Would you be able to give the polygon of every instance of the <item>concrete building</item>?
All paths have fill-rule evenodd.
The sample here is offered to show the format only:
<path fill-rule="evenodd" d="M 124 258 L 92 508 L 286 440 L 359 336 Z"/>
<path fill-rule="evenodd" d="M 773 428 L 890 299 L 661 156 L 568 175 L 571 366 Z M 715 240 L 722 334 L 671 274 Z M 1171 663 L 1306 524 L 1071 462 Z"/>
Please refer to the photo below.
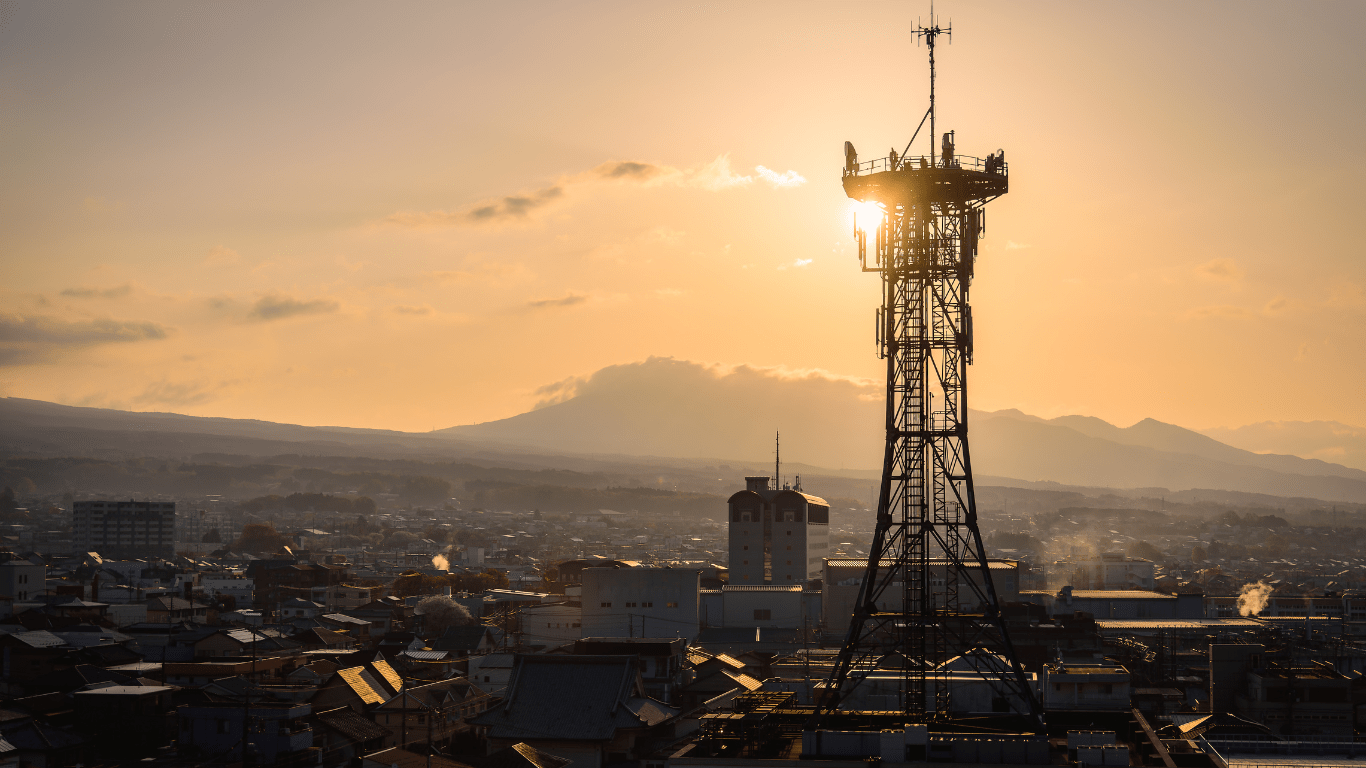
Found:
<path fill-rule="evenodd" d="M 1155 566 L 1152 561 L 1130 557 L 1118 552 L 1102 554 L 1095 559 L 1071 561 L 1070 580 L 1066 582 L 1077 589 L 1088 590 L 1151 590 L 1154 585 Z M 1059 564 L 1058 572 L 1067 571 L 1066 566 Z"/>
<path fill-rule="evenodd" d="M 10 553 L 0 553 L 0 558 L 4 558 L 0 563 L 0 617 L 12 616 L 14 603 L 31 600 L 45 592 L 47 566 L 33 563 L 26 559 L 20 558 Z"/>
<path fill-rule="evenodd" d="M 720 626 L 731 628 L 746 627 L 800 629 L 808 619 L 804 610 L 802 586 L 754 585 L 724 586 L 721 591 L 722 614 Z M 816 617 L 809 617 L 811 622 L 817 621 Z"/>
<path fill-rule="evenodd" d="M 175 525 L 175 502 L 131 501 L 126 502 L 112 501 L 75 501 L 72 506 L 73 542 L 79 551 L 96 551 L 106 558 L 174 557 Z"/>
<path fill-rule="evenodd" d="M 728 501 L 729 523 L 730 582 L 734 585 L 799 585 L 809 580 L 820 578 L 823 559 L 829 555 L 829 505 L 825 500 L 791 488 L 770 488 L 770 477 L 746 477 L 746 490 L 735 493 Z"/>
<path fill-rule="evenodd" d="M 224 596 L 232 596 L 238 609 L 252 607 L 254 587 L 254 580 L 239 574 L 228 572 L 199 573 L 198 580 L 198 587 L 207 598 L 214 598 Z"/>
<path fill-rule="evenodd" d="M 588 637 L 679 637 L 692 641 L 699 632 L 699 598 L 700 576 L 698 571 L 689 569 L 647 568 L 609 569 L 589 568 L 583 570 L 582 607 L 582 635 Z"/>
<path fill-rule="evenodd" d="M 822 582 L 822 619 L 826 632 L 842 632 L 847 629 L 857 595 L 867 568 L 867 561 L 859 559 L 830 559 L 824 561 L 824 576 Z M 1020 601 L 1018 561 L 990 558 L 988 562 L 994 588 L 1001 603 Z M 932 560 L 930 564 L 932 588 L 942 595 L 949 570 L 947 560 Z M 888 589 L 878 607 L 889 610 L 899 610 L 901 591 Z M 980 570 L 967 571 L 967 576 L 980 590 L 982 581 Z M 962 586 L 959 594 L 965 598 L 971 587 Z M 889 560 L 882 562 L 883 567 L 891 568 L 893 562 Z M 942 606 L 943 600 L 937 602 Z"/>
<path fill-rule="evenodd" d="M 556 603 L 524 608 L 519 613 L 522 637 L 523 642 L 533 645 L 559 645 L 582 638 L 582 606 L 565 603 Z"/>
<path fill-rule="evenodd" d="M 1022 600 L 1043 605 L 1049 615 L 1072 615 L 1078 611 L 1089 614 L 1097 620 L 1116 619 L 1199 619 L 1205 616 L 1204 597 L 1198 593 L 1172 594 L 1141 590 L 1081 590 L 1066 586 L 1055 594 L 1048 592 L 1026 592 L 1021 595 Z"/>
<path fill-rule="evenodd" d="M 1041 682 L 1042 704 L 1047 711 L 1073 710 L 1126 712 L 1131 708 L 1130 695 L 1130 672 L 1118 664 L 1095 662 L 1080 664 L 1067 664 L 1055 662 L 1043 665 Z"/>

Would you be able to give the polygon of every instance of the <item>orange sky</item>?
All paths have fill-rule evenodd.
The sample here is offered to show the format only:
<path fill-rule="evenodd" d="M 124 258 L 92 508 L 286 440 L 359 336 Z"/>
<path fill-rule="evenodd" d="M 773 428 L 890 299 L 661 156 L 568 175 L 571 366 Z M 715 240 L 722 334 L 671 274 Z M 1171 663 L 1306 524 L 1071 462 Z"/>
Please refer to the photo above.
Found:
<path fill-rule="evenodd" d="M 839 175 L 845 139 L 868 157 L 904 146 L 926 104 L 926 58 L 907 33 L 921 7 L 909 3 L 571 4 L 9 2 L 0 7 L 0 303 L 0 393 L 66 403 L 323 424 L 421 430 L 506 417 L 531 408 L 547 384 L 653 356 L 880 378 L 871 332 L 877 280 L 857 270 Z M 1007 150 L 1013 191 L 991 206 L 973 294 L 977 336 L 972 405 L 1052 416 L 1078 412 L 1126 425 L 1146 416 L 1197 428 L 1285 419 L 1325 419 L 1366 425 L 1366 267 L 1353 194 L 1366 173 L 1366 4 L 938 3 L 956 35 L 940 52 L 940 129 L 956 129 L 960 154 Z"/>

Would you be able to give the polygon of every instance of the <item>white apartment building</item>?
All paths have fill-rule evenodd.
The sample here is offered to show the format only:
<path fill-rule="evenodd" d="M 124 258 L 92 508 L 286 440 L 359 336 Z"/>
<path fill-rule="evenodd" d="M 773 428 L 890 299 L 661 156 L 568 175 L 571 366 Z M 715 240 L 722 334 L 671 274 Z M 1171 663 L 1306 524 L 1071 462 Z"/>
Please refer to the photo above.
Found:
<path fill-rule="evenodd" d="M 829 505 L 824 499 L 803 493 L 797 488 L 770 488 L 770 477 L 746 477 L 746 489 L 732 495 L 728 501 L 729 525 L 730 585 L 800 585 L 809 580 L 820 578 L 823 560 L 829 554 Z"/>

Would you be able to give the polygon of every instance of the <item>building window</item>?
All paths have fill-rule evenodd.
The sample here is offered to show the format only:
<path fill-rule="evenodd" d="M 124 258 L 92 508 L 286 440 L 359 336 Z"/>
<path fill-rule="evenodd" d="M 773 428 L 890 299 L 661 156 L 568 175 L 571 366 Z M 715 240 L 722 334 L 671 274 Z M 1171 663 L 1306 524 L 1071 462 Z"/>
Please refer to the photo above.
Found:
<path fill-rule="evenodd" d="M 789 551 L 793 548 L 792 547 L 791 545 L 787 545 L 786 550 Z"/>
<path fill-rule="evenodd" d="M 666 603 L 666 608 L 676 608 L 679 606 L 678 602 L 671 601 Z"/>
<path fill-rule="evenodd" d="M 744 565 L 748 565 L 748 560 L 743 560 L 742 563 Z"/>
<path fill-rule="evenodd" d="M 745 545 L 741 548 L 746 551 L 747 551 L 749 547 L 747 546 L 749 545 Z"/>
<path fill-rule="evenodd" d="M 753 613 L 755 620 L 771 620 L 771 609 L 755 609 Z"/>
<path fill-rule="evenodd" d="M 601 605 L 602 608 L 610 608 L 612 607 L 610 602 L 602 602 Z"/>
<path fill-rule="evenodd" d="M 642 604 L 641 602 L 641 607 L 648 608 L 652 608 L 654 603 L 650 602 L 643 602 Z"/>

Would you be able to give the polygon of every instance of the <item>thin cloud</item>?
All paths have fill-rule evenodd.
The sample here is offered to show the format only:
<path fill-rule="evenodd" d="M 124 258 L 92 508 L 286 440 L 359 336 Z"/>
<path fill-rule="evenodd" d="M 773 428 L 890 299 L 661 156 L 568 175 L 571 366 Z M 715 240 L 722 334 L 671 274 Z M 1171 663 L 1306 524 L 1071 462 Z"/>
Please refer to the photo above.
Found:
<path fill-rule="evenodd" d="M 605 179 L 649 180 L 674 170 L 659 165 L 634 161 L 609 161 L 594 168 L 591 173 Z"/>
<path fill-rule="evenodd" d="M 735 171 L 727 153 L 706 164 L 690 169 L 640 161 L 607 161 L 587 171 L 560 178 L 557 183 L 531 192 L 488 200 L 461 209 L 447 210 L 397 212 L 383 219 L 383 223 L 406 228 L 424 229 L 458 226 L 473 226 L 528 221 L 539 211 L 572 198 L 574 190 L 587 185 L 609 183 L 626 183 L 647 186 L 669 185 L 713 191 L 718 191 L 752 185 L 756 176 Z M 759 178 L 776 188 L 792 187 L 805 183 L 806 179 L 793 170 L 779 173 L 763 166 L 755 166 Z"/>
<path fill-rule="evenodd" d="M 392 311 L 399 314 L 414 315 L 422 316 L 431 314 L 434 310 L 428 305 L 413 306 L 405 305 L 401 305 L 392 307 Z"/>
<path fill-rule="evenodd" d="M 123 297 L 131 293 L 132 287 L 129 283 L 123 285 L 101 289 L 86 287 L 67 288 L 61 291 L 60 295 L 76 298 L 103 298 L 110 299 Z"/>
<path fill-rule="evenodd" d="M 299 316 L 331 313 L 341 308 L 337 301 L 322 299 L 303 301 L 286 296 L 268 295 L 257 301 L 247 316 L 251 319 L 261 321 L 272 321 Z"/>
<path fill-rule="evenodd" d="M 1262 309 L 1263 313 L 1269 315 L 1278 315 L 1290 309 L 1292 305 L 1289 299 L 1283 296 L 1277 296 L 1267 302 Z"/>
<path fill-rule="evenodd" d="M 204 383 L 173 383 L 165 380 L 147 385 L 143 392 L 131 398 L 133 403 L 142 406 L 171 406 L 180 407 L 200 405 L 217 399 L 216 388 Z"/>
<path fill-rule="evenodd" d="M 537 309 L 572 306 L 586 302 L 588 297 L 583 295 L 572 293 L 561 298 L 535 300 L 527 302 L 528 308 Z"/>
<path fill-rule="evenodd" d="M 110 344 L 164 340 L 171 333 L 166 327 L 154 322 L 123 321 L 110 319 L 66 320 L 49 316 L 12 314 L 0 316 L 0 364 L 22 364 L 46 361 L 68 350 Z"/>
<path fill-rule="evenodd" d="M 793 170 L 789 170 L 782 174 L 760 165 L 755 168 L 760 178 L 777 188 L 788 188 L 798 186 L 806 183 L 806 179 Z"/>
<path fill-rule="evenodd" d="M 694 171 L 683 173 L 682 185 L 714 191 L 749 185 L 754 181 L 752 176 L 741 174 L 732 170 L 729 155 L 722 155 L 711 163 Z"/>
<path fill-rule="evenodd" d="M 1193 309 L 1186 315 L 1190 319 L 1224 318 L 1233 319 L 1249 319 L 1255 317 L 1255 313 L 1244 307 L 1232 305 L 1212 305 Z"/>
<path fill-rule="evenodd" d="M 564 186 L 554 185 L 528 194 L 509 196 L 496 200 L 484 202 L 463 210 L 454 211 L 403 212 L 393 214 L 384 220 L 388 223 L 410 228 L 429 228 L 462 225 L 474 225 L 526 219 L 532 212 L 564 197 Z"/>
<path fill-rule="evenodd" d="M 1238 267 L 1234 259 L 1230 258 L 1218 258 L 1200 265 L 1195 269 L 1198 275 L 1205 278 L 1223 282 L 1232 282 L 1244 277 L 1244 271 Z"/>

